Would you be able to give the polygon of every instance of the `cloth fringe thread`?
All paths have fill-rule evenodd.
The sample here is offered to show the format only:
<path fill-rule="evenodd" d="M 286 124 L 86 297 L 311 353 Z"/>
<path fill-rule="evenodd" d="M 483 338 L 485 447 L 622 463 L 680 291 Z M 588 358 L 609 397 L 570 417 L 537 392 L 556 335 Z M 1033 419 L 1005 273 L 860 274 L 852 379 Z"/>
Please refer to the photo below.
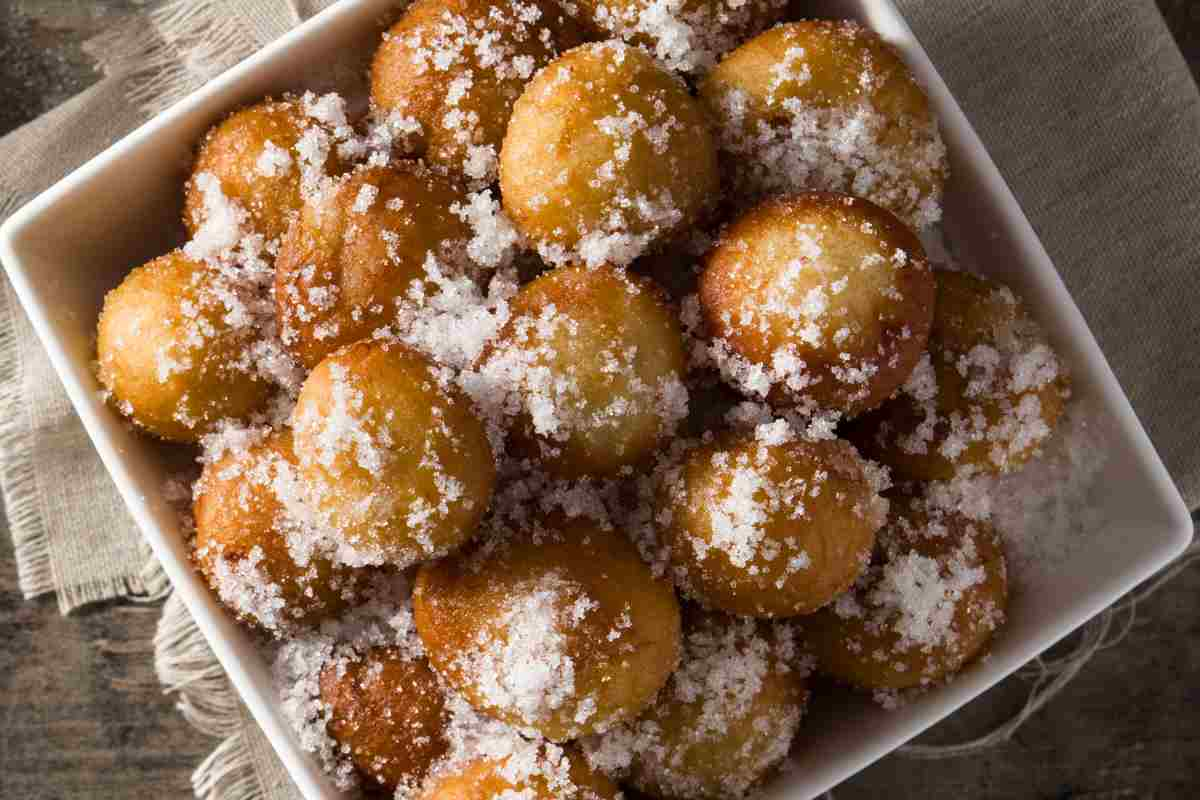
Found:
<path fill-rule="evenodd" d="M 165 693 L 176 695 L 178 708 L 190 724 L 206 734 L 215 737 L 229 737 L 240 731 L 241 719 L 238 696 L 201 632 L 183 602 L 173 593 L 166 603 L 154 639 L 155 669 Z"/>
<path fill-rule="evenodd" d="M 140 591 L 131 594 L 129 599 L 135 602 L 151 604 L 165 600 L 172 594 L 173 588 L 167 575 L 161 564 L 148 545 L 144 545 L 144 551 L 146 560 L 137 579 L 140 584 Z"/>
<path fill-rule="evenodd" d="M 165 693 L 177 695 L 176 706 L 191 725 L 206 734 L 221 739 L 220 743 L 192 774 L 192 785 L 195 796 L 201 800 L 261 800 L 264 794 L 246 738 L 246 723 L 237 693 L 183 602 L 174 593 L 167 599 L 154 639 L 155 668 Z"/>
<path fill-rule="evenodd" d="M 195 796 L 201 800 L 260 800 L 265 796 L 253 762 L 253 753 L 246 745 L 244 732 L 239 732 L 226 738 L 198 767 L 193 774 L 192 783 Z"/>

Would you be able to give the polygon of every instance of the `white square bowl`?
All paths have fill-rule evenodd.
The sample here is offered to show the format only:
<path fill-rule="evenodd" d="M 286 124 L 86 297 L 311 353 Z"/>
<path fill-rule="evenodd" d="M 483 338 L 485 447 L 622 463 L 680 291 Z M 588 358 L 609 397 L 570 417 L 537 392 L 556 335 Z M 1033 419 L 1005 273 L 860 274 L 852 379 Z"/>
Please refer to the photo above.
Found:
<path fill-rule="evenodd" d="M 237 689 L 307 800 L 339 796 L 312 758 L 302 751 L 281 713 L 268 667 L 251 639 L 219 605 L 189 565 L 187 545 L 162 491 L 170 463 L 163 447 L 136 433 L 100 399 L 91 367 L 96 319 L 104 296 L 133 267 L 180 244 L 182 185 L 192 150 L 206 129 L 231 109 L 269 94 L 313 88 L 363 94 L 364 60 L 374 49 L 384 15 L 399 4 L 394 0 L 343 0 L 213 81 L 118 142 L 20 210 L 0 230 L 0 256 L 15 289 L 92 440 L 130 510 Z M 966 670 L 957 680 L 892 713 L 858 702 L 817 718 L 821 730 L 804 737 L 795 768 L 773 786 L 772 797 L 804 800 L 820 794 L 934 724 L 1053 644 L 1179 555 L 1192 539 L 1190 516 L 1081 316 L 1016 201 L 940 77 L 890 0 L 821 0 L 812 4 L 814 15 L 855 17 L 895 44 L 928 92 L 949 149 L 953 176 L 946 196 L 946 226 L 959 252 L 1024 295 L 1072 368 L 1077 397 L 1103 413 L 1110 451 L 1100 500 L 1102 524 L 1090 532 L 1087 544 L 1048 584 L 1031 586 L 1013 599 L 1009 623 L 987 660 Z"/>

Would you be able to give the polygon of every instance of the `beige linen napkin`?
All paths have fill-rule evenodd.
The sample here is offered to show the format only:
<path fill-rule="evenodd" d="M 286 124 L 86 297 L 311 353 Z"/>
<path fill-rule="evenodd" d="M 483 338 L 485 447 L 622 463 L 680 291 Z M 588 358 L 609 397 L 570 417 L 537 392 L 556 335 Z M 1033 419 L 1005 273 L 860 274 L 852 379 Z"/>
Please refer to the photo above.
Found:
<path fill-rule="evenodd" d="M 1193 399 L 1200 395 L 1200 318 L 1194 311 L 1200 275 L 1196 244 L 1200 222 L 1200 96 L 1152 0 L 1065 0 L 1052 4 L 1014 0 L 896 0 L 1001 168 L 1096 334 L 1191 508 L 1200 505 L 1200 418 Z M 55 592 L 64 613 L 86 602 L 120 596 L 155 600 L 169 592 L 100 464 L 6 282 L 0 290 L 0 482 L 26 597 Z M 145 119 L 324 7 L 332 0 L 170 0 L 128 27 L 108 33 L 90 47 L 107 72 L 100 82 L 68 103 L 0 140 L 0 219 Z M 165 687 L 178 693 L 187 719 L 223 741 L 193 778 L 198 797 L 292 799 L 296 792 L 258 728 L 250 720 L 181 602 L 167 601 L 156 641 L 157 666 Z M 1104 640 L 1104 626 L 1084 641 Z"/>
<path fill-rule="evenodd" d="M 6 279 L 0 284 L 0 479 L 7 519 L 14 541 L 21 590 L 27 598 L 55 591 L 63 614 L 82 604 L 117 596 L 153 596 L 165 590 L 165 581 L 151 569 L 142 575 L 149 554 L 87 436 Z M 107 77 L 68 102 L 0 140 L 0 219 L 141 122 L 141 115 L 125 101 L 124 81 Z"/>

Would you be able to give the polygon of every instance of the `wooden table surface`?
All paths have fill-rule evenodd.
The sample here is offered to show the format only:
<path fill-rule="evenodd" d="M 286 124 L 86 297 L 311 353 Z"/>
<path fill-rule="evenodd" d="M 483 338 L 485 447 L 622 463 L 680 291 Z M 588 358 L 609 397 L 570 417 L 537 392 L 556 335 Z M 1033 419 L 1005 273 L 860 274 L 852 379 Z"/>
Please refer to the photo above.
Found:
<path fill-rule="evenodd" d="M 93 798 L 181 798 L 190 796 L 189 774 L 216 743 L 187 726 L 161 691 L 152 666 L 150 646 L 159 608 L 116 603 L 89 608 L 63 618 L 51 598 L 27 602 L 19 595 L 11 539 L 0 530 L 0 798 L 30 800 Z M 982 755 L 950 761 L 924 763 L 890 756 L 836 789 L 837 800 L 886 797 L 895 800 L 960 800 L 964 798 L 1042 798 L 1059 800 L 1196 797 L 1200 782 L 1200 569 L 1193 569 L 1143 605 L 1131 633 L 1120 646 L 1100 654 L 1059 698 L 1035 716 L 1013 741 Z M 0 135 L 72 96 L 95 79 L 94 68 L 80 43 L 157 0 L 0 0 Z M 967 736 L 1019 706 L 1023 685 L 1010 681 L 929 734 L 929 742 Z M 1195 72 L 1200 74 L 1200 0 L 1158 0 Z"/>

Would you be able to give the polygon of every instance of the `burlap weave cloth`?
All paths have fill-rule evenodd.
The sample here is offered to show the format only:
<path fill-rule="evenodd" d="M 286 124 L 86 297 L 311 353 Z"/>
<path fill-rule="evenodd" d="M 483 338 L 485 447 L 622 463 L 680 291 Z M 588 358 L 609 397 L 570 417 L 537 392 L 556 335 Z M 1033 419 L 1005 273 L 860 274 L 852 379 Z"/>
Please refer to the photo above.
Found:
<path fill-rule="evenodd" d="M 1002 170 L 1085 315 L 1191 508 L 1200 504 L 1200 316 L 1194 307 L 1200 290 L 1200 95 L 1152 0 L 957 0 L 896 0 Z M 0 289 L 0 483 L 26 597 L 55 592 L 63 614 L 84 603 L 123 596 L 154 600 L 170 593 L 86 437 L 6 282 Z M 128 28 L 107 34 L 90 49 L 106 70 L 101 82 L 42 118 L 0 139 L 0 219 L 150 116 L 325 6 L 332 0 L 165 0 Z M 214 798 L 293 798 L 295 791 L 259 730 L 249 719 L 181 604 L 168 600 L 155 644 L 163 684 L 180 692 L 184 715 L 223 742 L 195 774 L 196 794 Z"/>

